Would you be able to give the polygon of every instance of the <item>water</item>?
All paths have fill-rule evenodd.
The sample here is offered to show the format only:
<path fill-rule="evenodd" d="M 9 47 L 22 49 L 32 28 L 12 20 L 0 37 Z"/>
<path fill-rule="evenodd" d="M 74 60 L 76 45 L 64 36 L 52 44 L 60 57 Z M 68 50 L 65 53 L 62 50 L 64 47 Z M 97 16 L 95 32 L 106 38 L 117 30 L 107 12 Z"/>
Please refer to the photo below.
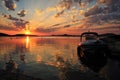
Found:
<path fill-rule="evenodd" d="M 80 63 L 77 56 L 77 46 L 79 42 L 79 37 L 1 37 L 0 40 L 0 67 L 1 69 L 5 69 L 6 62 L 8 62 L 11 58 L 16 64 L 16 68 L 19 68 L 22 72 L 24 74 L 34 77 L 38 78 L 42 78 L 44 80 L 76 80 L 96 80 L 100 79 L 101 80 L 105 80 L 105 78 L 111 80 L 118 80 L 120 79 L 119 76 L 120 70 L 119 62 L 115 60 L 108 60 L 108 62 L 105 66 L 100 72 L 99 75 L 101 75 L 96 77 L 96 73 L 91 70 L 87 67 L 85 67 L 81 64 Z M 117 77 L 118 79 L 115 78 Z M 113 74 L 115 75 L 112 75 Z"/>

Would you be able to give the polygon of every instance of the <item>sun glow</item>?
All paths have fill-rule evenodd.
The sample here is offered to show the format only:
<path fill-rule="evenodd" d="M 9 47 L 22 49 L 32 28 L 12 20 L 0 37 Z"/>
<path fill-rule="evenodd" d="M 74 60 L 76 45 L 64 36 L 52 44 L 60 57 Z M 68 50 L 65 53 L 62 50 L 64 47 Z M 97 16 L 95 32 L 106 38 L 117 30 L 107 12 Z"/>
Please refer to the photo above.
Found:
<path fill-rule="evenodd" d="M 30 34 L 30 32 L 31 31 L 27 30 L 25 32 L 26 35 Z"/>

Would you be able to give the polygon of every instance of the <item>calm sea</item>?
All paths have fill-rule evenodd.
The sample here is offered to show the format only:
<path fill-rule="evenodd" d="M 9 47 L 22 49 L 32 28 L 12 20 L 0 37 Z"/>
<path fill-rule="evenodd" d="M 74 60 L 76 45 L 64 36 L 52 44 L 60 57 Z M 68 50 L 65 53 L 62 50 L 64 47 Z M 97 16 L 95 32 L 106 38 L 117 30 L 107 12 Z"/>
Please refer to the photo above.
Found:
<path fill-rule="evenodd" d="M 16 66 L 16 68 L 19 68 L 22 72 L 24 74 L 38 78 L 42 78 L 44 80 L 81 80 L 94 80 L 91 78 L 95 78 L 97 77 L 93 75 L 97 73 L 95 73 L 87 67 L 84 67 L 80 62 L 78 59 L 77 54 L 77 47 L 79 43 L 79 37 L 0 37 L 0 69 L 5 69 L 6 64 L 9 60 L 13 60 L 15 62 Z M 103 77 L 110 80 L 118 80 L 116 77 L 120 79 L 118 76 L 119 76 L 120 72 L 120 65 L 119 61 L 113 60 L 107 60 L 109 61 L 101 71 L 99 74 L 103 76 L 99 78 L 103 78 Z M 99 79 L 102 80 L 104 79 Z"/>

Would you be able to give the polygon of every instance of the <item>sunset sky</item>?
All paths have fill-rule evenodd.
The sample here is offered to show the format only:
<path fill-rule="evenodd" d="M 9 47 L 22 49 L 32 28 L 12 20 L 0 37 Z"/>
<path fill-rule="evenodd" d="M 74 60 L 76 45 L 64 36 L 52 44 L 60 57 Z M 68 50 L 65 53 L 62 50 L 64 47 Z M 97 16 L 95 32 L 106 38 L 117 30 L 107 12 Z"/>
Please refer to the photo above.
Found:
<path fill-rule="evenodd" d="M 120 0 L 0 0 L 0 32 L 2 32 L 10 34 L 16 34 L 20 33 L 33 34 L 37 34 L 41 35 L 48 34 L 81 34 L 81 32 L 88 31 L 88 30 L 95 31 L 99 33 L 113 33 L 120 34 Z"/>

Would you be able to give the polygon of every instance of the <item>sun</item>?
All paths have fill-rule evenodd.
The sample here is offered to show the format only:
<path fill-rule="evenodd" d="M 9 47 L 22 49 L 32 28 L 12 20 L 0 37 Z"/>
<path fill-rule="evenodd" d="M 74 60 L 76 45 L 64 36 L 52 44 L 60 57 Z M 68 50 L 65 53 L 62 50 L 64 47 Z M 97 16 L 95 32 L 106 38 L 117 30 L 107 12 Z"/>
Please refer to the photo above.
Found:
<path fill-rule="evenodd" d="M 30 34 L 30 32 L 31 31 L 27 30 L 25 32 L 26 35 Z"/>

